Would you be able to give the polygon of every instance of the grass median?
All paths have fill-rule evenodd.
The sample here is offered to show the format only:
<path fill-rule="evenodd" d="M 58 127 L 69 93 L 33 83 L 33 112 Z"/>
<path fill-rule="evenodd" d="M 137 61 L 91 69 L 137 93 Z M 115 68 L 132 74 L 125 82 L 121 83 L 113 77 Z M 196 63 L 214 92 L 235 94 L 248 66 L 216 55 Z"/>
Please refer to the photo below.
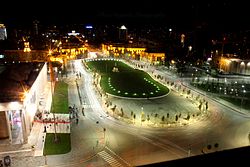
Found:
<path fill-rule="evenodd" d="M 101 75 L 101 79 L 100 84 L 103 90 L 106 92 L 117 96 L 135 98 L 144 98 L 157 97 L 165 95 L 169 92 L 168 88 L 155 80 L 148 74 L 144 71 L 132 68 L 126 64 L 120 61 L 112 60 L 96 60 L 92 61 L 87 61 L 87 65 L 93 72 L 97 72 Z"/>
<path fill-rule="evenodd" d="M 45 142 L 43 154 L 45 155 L 49 155 L 64 154 L 70 152 L 71 148 L 71 144 L 70 133 L 57 133 L 57 141 L 55 141 L 55 134 L 53 133 L 47 133 Z"/>
<path fill-rule="evenodd" d="M 55 138 L 55 133 L 47 133 L 46 136 L 43 153 L 45 154 L 43 155 L 48 155 L 63 154 L 68 153 L 71 149 L 71 144 L 70 133 L 56 133 L 57 139 L 56 141 Z M 53 99 L 51 107 L 51 112 L 57 114 L 67 114 L 69 113 L 68 104 L 68 86 L 66 83 L 59 81 L 60 82 L 56 82 L 55 88 L 53 96 Z"/>
<path fill-rule="evenodd" d="M 68 85 L 65 83 L 61 81 L 57 82 L 56 81 L 54 93 L 53 95 L 53 99 L 52 103 L 51 112 L 57 114 L 67 114 L 69 113 L 68 104 Z"/>

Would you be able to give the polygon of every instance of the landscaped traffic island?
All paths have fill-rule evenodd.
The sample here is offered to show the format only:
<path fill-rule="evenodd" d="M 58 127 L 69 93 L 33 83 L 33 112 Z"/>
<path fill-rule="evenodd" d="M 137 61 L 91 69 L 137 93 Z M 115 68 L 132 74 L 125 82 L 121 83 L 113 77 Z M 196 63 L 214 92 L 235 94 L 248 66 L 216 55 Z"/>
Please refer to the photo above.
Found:
<path fill-rule="evenodd" d="M 145 72 L 131 67 L 121 61 L 113 59 L 93 59 L 89 60 L 86 60 L 86 65 L 92 72 L 97 73 L 101 76 L 100 87 L 107 93 L 113 95 L 122 97 L 137 98 L 146 98 L 159 97 L 168 94 L 169 90 L 167 87 L 156 81 L 148 74 Z"/>

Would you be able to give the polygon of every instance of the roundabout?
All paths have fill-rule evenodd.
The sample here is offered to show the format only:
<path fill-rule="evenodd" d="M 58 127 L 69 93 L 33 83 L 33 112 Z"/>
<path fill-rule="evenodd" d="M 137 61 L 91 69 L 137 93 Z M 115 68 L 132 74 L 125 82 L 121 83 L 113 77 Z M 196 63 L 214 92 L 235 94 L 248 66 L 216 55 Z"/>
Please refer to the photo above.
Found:
<path fill-rule="evenodd" d="M 191 94 L 186 90 L 186 94 L 174 85 L 162 83 L 162 78 L 153 77 L 148 73 L 133 67 L 117 59 L 89 59 L 82 62 L 88 71 L 92 73 L 93 83 L 98 94 L 100 95 L 103 108 L 106 110 L 106 114 L 111 116 L 116 119 L 136 126 L 156 128 L 157 127 L 162 128 L 179 127 L 189 125 L 201 120 L 209 118 L 210 112 L 204 110 L 204 106 L 199 110 L 199 103 L 197 99 L 202 100 L 198 95 Z"/>

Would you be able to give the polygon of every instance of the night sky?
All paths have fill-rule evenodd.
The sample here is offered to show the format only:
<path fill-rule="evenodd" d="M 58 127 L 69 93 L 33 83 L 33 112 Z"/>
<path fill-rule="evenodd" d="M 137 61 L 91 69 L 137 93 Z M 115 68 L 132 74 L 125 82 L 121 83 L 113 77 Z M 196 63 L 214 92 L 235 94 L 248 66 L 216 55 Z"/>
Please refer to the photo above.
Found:
<path fill-rule="evenodd" d="M 29 2 L 19 1 L 18 2 L 6 1 L 2 3 L 5 7 L 2 6 L 0 13 L 0 22 L 4 22 L 7 24 L 25 24 L 31 22 L 35 19 L 39 20 L 42 24 L 54 24 L 52 23 L 60 24 L 83 23 L 91 22 L 96 23 L 142 23 L 140 24 L 150 23 L 176 24 L 180 26 L 185 26 L 194 25 L 201 22 L 205 22 L 214 26 L 235 28 L 240 29 L 245 29 L 249 28 L 250 22 L 247 1 L 238 0 L 233 2 L 226 0 L 221 1 L 217 0 L 212 1 L 190 0 L 183 1 L 179 0 L 172 1 L 156 0 L 148 1 L 150 0 L 132 0 L 102 1 L 98 0 L 66 1 L 61 1 L 57 2 L 50 0 L 52 1 L 33 1 Z"/>

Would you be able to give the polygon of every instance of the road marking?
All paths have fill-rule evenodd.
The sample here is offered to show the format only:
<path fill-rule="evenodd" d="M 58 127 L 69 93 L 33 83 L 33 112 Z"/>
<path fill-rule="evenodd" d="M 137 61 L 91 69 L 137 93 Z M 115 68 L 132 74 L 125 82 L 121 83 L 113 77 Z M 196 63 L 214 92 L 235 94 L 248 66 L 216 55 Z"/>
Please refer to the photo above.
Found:
<path fill-rule="evenodd" d="M 107 162 L 108 162 L 110 166 L 115 167 L 123 167 L 123 165 L 121 164 L 113 157 L 108 153 L 106 151 L 102 151 L 98 153 L 99 156 Z"/>
<path fill-rule="evenodd" d="M 131 166 L 133 165 L 131 165 L 126 161 L 122 158 L 109 148 L 106 146 L 105 147 L 105 148 L 118 158 L 126 164 L 126 165 Z"/>
<path fill-rule="evenodd" d="M 81 106 L 85 109 L 88 108 L 92 108 L 93 106 L 89 104 L 84 104 Z"/>

